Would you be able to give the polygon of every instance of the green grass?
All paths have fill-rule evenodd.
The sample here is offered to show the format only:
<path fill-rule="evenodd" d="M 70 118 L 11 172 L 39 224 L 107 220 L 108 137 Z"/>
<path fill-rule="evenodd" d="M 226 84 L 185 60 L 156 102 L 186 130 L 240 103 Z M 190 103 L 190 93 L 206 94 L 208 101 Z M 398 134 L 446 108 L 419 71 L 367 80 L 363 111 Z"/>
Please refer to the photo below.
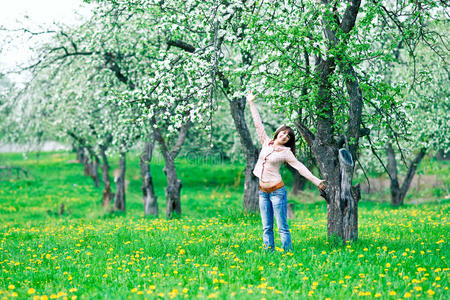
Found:
<path fill-rule="evenodd" d="M 144 218 L 137 159 L 131 155 L 127 163 L 127 177 L 129 181 L 126 214 L 116 215 L 105 213 L 101 207 L 101 189 L 93 186 L 92 179 L 84 176 L 82 166 L 71 162 L 74 154 L 62 153 L 46 153 L 40 155 L 38 161 L 33 154 L 24 160 L 21 154 L 0 154 L 0 165 L 13 165 L 22 167 L 29 171 L 29 178 L 0 178 L 0 263 L 2 275 L 0 279 L 0 297 L 13 298 L 74 298 L 88 299 L 149 298 L 290 299 L 308 298 L 319 299 L 344 299 L 369 298 L 392 299 L 421 298 L 448 299 L 448 242 L 450 201 L 445 199 L 446 191 L 431 191 L 432 201 L 418 205 L 408 204 L 394 210 L 388 203 L 363 201 L 359 202 L 359 241 L 342 246 L 329 244 L 326 237 L 326 205 L 319 198 L 315 190 L 306 191 L 303 197 L 289 197 L 296 205 L 296 218 L 289 221 L 293 241 L 294 253 L 285 253 L 278 249 L 273 253 L 265 253 L 261 246 L 261 226 L 259 217 L 242 213 L 243 166 L 230 164 L 216 165 L 197 165 L 184 160 L 178 161 L 179 175 L 183 181 L 182 198 L 182 218 L 174 220 L 164 220 L 164 192 L 165 180 L 161 164 L 155 163 L 151 168 L 160 209 L 160 218 Z M 70 214 L 60 216 L 46 211 L 56 211 L 62 202 L 70 210 Z M 424 173 L 432 172 L 434 167 L 424 164 Z M 281 245 L 277 235 L 276 244 Z"/>

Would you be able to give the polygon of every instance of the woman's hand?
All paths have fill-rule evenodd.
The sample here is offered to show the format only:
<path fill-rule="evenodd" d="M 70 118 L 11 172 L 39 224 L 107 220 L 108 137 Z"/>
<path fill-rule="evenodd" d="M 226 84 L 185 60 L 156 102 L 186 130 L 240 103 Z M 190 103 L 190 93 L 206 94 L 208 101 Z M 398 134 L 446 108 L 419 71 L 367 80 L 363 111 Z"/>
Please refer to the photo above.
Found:
<path fill-rule="evenodd" d="M 322 180 L 317 187 L 320 189 L 318 190 L 324 191 L 326 189 L 327 185 L 327 184 L 326 180 Z"/>
<path fill-rule="evenodd" d="M 255 94 L 254 96 L 251 90 L 247 93 L 247 97 L 246 95 L 247 100 L 249 103 L 253 103 L 255 98 Z"/>

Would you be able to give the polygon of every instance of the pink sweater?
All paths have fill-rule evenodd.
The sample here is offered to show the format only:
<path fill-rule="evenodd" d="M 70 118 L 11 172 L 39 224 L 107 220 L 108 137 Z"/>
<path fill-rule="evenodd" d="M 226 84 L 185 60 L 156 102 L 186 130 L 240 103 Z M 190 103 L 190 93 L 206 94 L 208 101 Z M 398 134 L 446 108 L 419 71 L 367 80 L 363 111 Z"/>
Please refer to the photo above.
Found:
<path fill-rule="evenodd" d="M 282 180 L 279 170 L 282 163 L 286 162 L 298 171 L 304 177 L 312 182 L 317 186 L 320 184 L 321 180 L 315 176 L 299 161 L 296 158 L 289 147 L 281 146 L 275 150 L 273 146 L 274 141 L 269 138 L 265 131 L 255 104 L 250 101 L 250 109 L 256 129 L 257 134 L 262 146 L 262 148 L 257 162 L 253 171 L 253 174 L 259 178 L 263 182 L 278 182 Z"/>

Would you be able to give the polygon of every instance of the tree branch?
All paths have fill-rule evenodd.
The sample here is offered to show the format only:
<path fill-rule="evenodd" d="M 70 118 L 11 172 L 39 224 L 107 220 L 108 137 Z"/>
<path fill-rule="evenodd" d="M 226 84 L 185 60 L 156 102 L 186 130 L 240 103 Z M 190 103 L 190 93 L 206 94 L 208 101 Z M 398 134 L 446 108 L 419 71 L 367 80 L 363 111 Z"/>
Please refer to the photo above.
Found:
<path fill-rule="evenodd" d="M 195 47 L 183 41 L 179 40 L 168 40 L 167 43 L 170 49 L 171 46 L 177 47 L 186 51 L 190 53 L 194 53 L 196 49 Z"/>
<path fill-rule="evenodd" d="M 191 122 L 189 119 L 180 129 L 177 141 L 176 143 L 170 152 L 172 158 L 174 159 L 178 154 L 181 149 L 181 148 L 184 143 L 185 139 L 187 135 L 188 130 L 191 124 Z"/>
<path fill-rule="evenodd" d="M 315 137 L 313 133 L 302 123 L 298 121 L 294 121 L 294 125 L 299 131 L 303 136 L 310 147 L 312 147 L 313 143 L 313 142 L 315 139 Z"/>
<path fill-rule="evenodd" d="M 340 27 L 344 33 L 349 33 L 352 28 L 354 27 L 358 13 L 361 2 L 361 0 L 351 0 L 347 1 L 349 2 L 345 11 L 343 15 L 342 21 L 340 25 Z"/>

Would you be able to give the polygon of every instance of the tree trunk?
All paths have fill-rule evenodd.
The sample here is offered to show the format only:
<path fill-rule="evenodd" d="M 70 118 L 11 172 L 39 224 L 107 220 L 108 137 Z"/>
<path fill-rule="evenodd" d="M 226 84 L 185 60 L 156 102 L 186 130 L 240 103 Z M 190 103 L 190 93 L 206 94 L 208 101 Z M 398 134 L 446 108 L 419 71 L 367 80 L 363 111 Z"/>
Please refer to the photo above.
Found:
<path fill-rule="evenodd" d="M 92 167 L 92 163 L 91 159 L 89 155 L 85 155 L 84 158 L 83 162 L 84 168 L 84 175 L 86 176 L 90 176 L 91 174 Z"/>
<path fill-rule="evenodd" d="M 84 175 L 91 177 L 93 179 L 95 187 L 99 187 L 100 183 L 99 181 L 98 170 L 99 160 L 97 156 L 92 154 L 90 150 L 88 155 L 86 155 L 84 159 Z"/>
<path fill-rule="evenodd" d="M 98 187 L 100 186 L 99 173 L 98 174 L 99 159 L 97 155 L 95 155 L 94 158 L 93 162 L 91 166 L 92 167 L 91 172 L 91 178 L 93 179 L 95 187 L 99 188 Z"/>
<path fill-rule="evenodd" d="M 251 136 L 245 120 L 244 109 L 245 111 L 246 97 L 242 97 L 240 98 L 236 98 L 230 101 L 231 112 L 236 128 L 238 132 L 243 149 L 246 162 L 244 188 L 243 208 L 248 212 L 259 212 L 259 179 L 253 174 L 253 170 L 257 162 L 259 151 L 254 145 L 251 139 Z"/>
<path fill-rule="evenodd" d="M 140 158 L 140 164 L 142 180 L 143 180 L 142 185 L 143 198 L 144 208 L 144 214 L 149 215 L 158 216 L 158 209 L 157 198 L 154 192 L 153 184 L 152 180 L 152 176 L 150 172 L 150 164 L 152 157 L 152 153 L 154 146 L 154 140 L 152 139 L 145 143 L 144 150 Z"/>
<path fill-rule="evenodd" d="M 287 164 L 286 166 L 287 168 L 291 173 L 293 177 L 292 188 L 292 194 L 297 196 L 301 194 L 305 187 L 307 180 L 306 178 L 300 175 L 298 171 L 294 168 Z M 306 159 L 308 160 L 304 160 L 303 164 L 309 169 L 311 169 L 313 165 L 312 164 L 310 159 Z"/>
<path fill-rule="evenodd" d="M 333 60 L 320 60 L 316 68 L 316 73 L 320 79 L 318 95 L 316 103 L 317 117 L 317 137 L 305 125 L 300 122 L 295 122 L 296 127 L 298 128 L 311 148 L 323 178 L 327 180 L 327 189 L 320 194 L 327 200 L 327 233 L 329 238 L 338 237 L 344 242 L 351 240 L 357 240 L 358 235 L 357 224 L 357 203 L 360 198 L 359 187 L 354 188 L 350 186 L 353 172 L 353 160 L 352 156 L 348 150 L 343 150 L 339 151 L 334 135 L 334 129 L 333 103 L 331 95 L 331 87 L 328 79 L 334 71 L 335 65 Z M 355 126 L 359 128 L 360 115 L 361 109 L 352 106 L 362 106 L 361 94 L 357 92 L 349 92 L 350 96 L 349 126 Z M 358 134 L 352 135 L 356 130 L 352 128 L 352 130 L 348 130 L 348 140 L 352 141 L 351 149 L 357 149 Z M 349 90 L 358 87 L 357 82 L 352 84 L 346 84 Z"/>
<path fill-rule="evenodd" d="M 125 182 L 126 160 L 126 153 L 122 152 L 120 154 L 120 160 L 119 165 L 120 173 L 116 183 L 116 191 L 114 201 L 114 209 L 116 210 L 125 211 Z"/>
<path fill-rule="evenodd" d="M 316 65 L 314 70 L 318 85 L 315 112 L 316 134 L 312 133 L 301 121 L 293 122 L 311 148 L 323 178 L 327 180 L 327 189 L 320 194 L 327 200 L 327 232 L 329 237 L 337 236 L 344 241 L 357 240 L 357 203 L 360 198 L 359 187 L 352 187 L 351 182 L 353 171 L 353 159 L 356 158 L 360 133 L 362 106 L 362 94 L 356 74 L 350 62 L 342 57 L 342 48 L 336 56 L 328 56 L 324 58 L 320 56 L 315 56 Z M 334 100 L 332 94 L 333 87 L 331 78 L 336 68 L 336 62 L 338 63 L 344 79 L 349 99 L 349 104 L 347 128 L 343 133 L 348 149 L 338 151 L 338 145 L 335 134 L 336 122 L 334 115 Z M 324 35 L 328 41 L 328 47 L 329 51 L 335 51 L 340 42 L 347 43 L 347 40 L 340 40 L 341 36 L 337 36 L 336 32 L 340 30 L 347 35 L 354 27 L 361 2 L 360 0 L 350 0 L 343 14 L 341 22 L 336 22 L 339 18 L 336 11 L 328 11 L 329 15 L 322 18 L 323 29 Z M 328 2 L 323 0 L 321 2 L 327 6 Z"/>
<path fill-rule="evenodd" d="M 113 198 L 114 195 L 111 191 L 111 183 L 109 175 L 109 165 L 106 154 L 106 147 L 102 146 L 101 145 L 100 150 L 103 163 L 101 167 L 102 171 L 102 180 L 104 184 L 103 196 L 103 200 L 102 203 L 103 207 L 109 207 Z"/>
<path fill-rule="evenodd" d="M 351 192 L 352 186 L 352 179 L 354 167 L 354 163 L 350 152 L 344 148 L 339 150 L 339 159 L 341 175 L 340 203 L 341 211 L 343 207 L 343 225 L 344 237 L 348 240 L 357 240 L 358 235 L 358 231 L 357 204 L 358 199 L 354 199 Z"/>
<path fill-rule="evenodd" d="M 399 206 L 403 205 L 405 197 L 409 189 L 411 183 L 416 172 L 418 165 L 425 155 L 427 150 L 424 148 L 421 149 L 410 165 L 406 176 L 401 187 L 400 187 L 398 179 L 397 166 L 396 162 L 395 153 L 393 149 L 392 144 L 388 142 L 386 149 L 388 158 L 388 162 L 387 169 L 389 173 L 390 181 L 391 202 L 392 206 Z"/>
<path fill-rule="evenodd" d="M 287 166 L 293 177 L 292 190 L 293 195 L 300 195 L 302 190 L 304 190 L 307 179 L 299 174 L 296 169 L 287 164 Z M 310 66 L 310 61 L 309 57 L 310 55 L 306 49 L 307 48 L 303 48 L 303 57 L 304 57 L 306 77 L 310 76 L 311 69 Z M 310 170 L 312 166 L 312 161 L 313 159 L 309 153 L 307 158 L 303 162 L 305 166 Z M 308 83 L 304 82 L 302 86 L 301 94 L 304 98 L 308 93 Z M 298 121 L 301 122 L 303 113 L 301 109 L 298 112 Z"/>
<path fill-rule="evenodd" d="M 304 190 L 305 186 L 307 180 L 302 176 L 298 173 L 298 171 L 290 166 L 288 166 L 288 168 L 291 172 L 293 177 L 292 188 L 292 194 L 297 196 L 300 195 L 303 190 Z"/>
<path fill-rule="evenodd" d="M 397 165 L 395 155 L 395 153 L 392 147 L 392 144 L 388 142 L 386 146 L 386 150 L 388 158 L 387 168 L 389 173 L 390 181 L 391 204 L 394 206 L 399 206 L 403 204 L 403 200 L 401 197 L 400 187 L 399 184 L 397 170 Z"/>
<path fill-rule="evenodd" d="M 415 174 L 418 166 L 421 161 L 424 157 L 426 153 L 426 149 L 422 148 L 411 163 L 408 170 L 407 174 L 402 185 L 401 192 L 401 200 L 402 204 L 405 196 L 408 190 Z"/>
<path fill-rule="evenodd" d="M 333 157 L 322 155 L 322 159 L 327 162 L 324 171 L 322 162 L 322 173 L 328 181 L 326 192 L 320 193 L 327 200 L 327 233 L 329 238 L 338 237 L 344 242 L 351 240 L 357 240 L 358 236 L 358 209 L 357 204 L 360 199 L 360 195 L 359 186 L 352 187 L 352 180 L 354 165 L 352 157 L 349 151 L 345 148 L 339 150 L 337 156 Z"/>
<path fill-rule="evenodd" d="M 176 217 L 181 215 L 181 208 L 180 193 L 182 185 L 181 180 L 177 178 L 176 170 L 173 159 L 168 159 L 165 163 L 163 170 L 166 176 L 167 180 L 167 186 L 165 190 L 166 204 L 166 217 L 169 218 L 176 216 Z"/>
<path fill-rule="evenodd" d="M 450 152 L 446 152 L 442 149 L 441 149 L 437 152 L 436 157 L 436 159 L 441 161 L 446 160 L 450 160 Z"/>
<path fill-rule="evenodd" d="M 155 138 L 159 144 L 165 161 L 165 165 L 163 169 L 166 176 L 167 182 L 167 186 L 165 190 L 166 204 L 166 217 L 170 218 L 174 216 L 181 216 L 181 208 L 180 193 L 182 185 L 181 180 L 177 178 L 176 168 L 174 162 L 175 157 L 179 152 L 185 140 L 187 133 L 188 129 L 190 126 L 190 121 L 187 121 L 180 129 L 179 135 L 174 147 L 170 152 L 158 127 L 153 130 Z M 156 123 L 155 120 L 152 120 L 152 125 Z"/>
<path fill-rule="evenodd" d="M 77 146 L 76 148 L 77 160 L 79 163 L 83 164 L 85 159 L 85 155 L 84 148 L 81 146 Z"/>
<path fill-rule="evenodd" d="M 255 165 L 257 161 L 256 155 L 253 161 L 251 158 L 246 159 L 246 167 L 244 172 L 245 176 L 244 185 L 244 189 L 243 206 L 246 211 L 254 213 L 259 211 L 259 181 L 257 177 L 253 175 L 253 170 Z"/>

